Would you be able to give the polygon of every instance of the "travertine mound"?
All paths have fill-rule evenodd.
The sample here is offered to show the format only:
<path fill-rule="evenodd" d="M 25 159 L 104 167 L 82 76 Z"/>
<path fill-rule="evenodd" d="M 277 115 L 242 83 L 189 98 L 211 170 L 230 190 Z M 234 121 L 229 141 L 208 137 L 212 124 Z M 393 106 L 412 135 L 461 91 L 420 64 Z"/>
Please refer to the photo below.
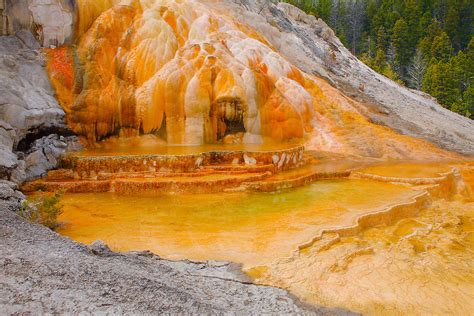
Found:
<path fill-rule="evenodd" d="M 314 116 L 313 99 L 308 90 L 313 88 L 313 82 L 270 47 L 263 38 L 231 17 L 213 13 L 212 8 L 195 2 L 155 1 L 135 1 L 112 6 L 103 12 L 91 12 L 90 1 L 78 1 L 78 30 L 76 34 L 78 49 L 68 54 L 75 54 L 78 61 L 74 63 L 75 74 L 72 87 L 65 86 L 62 79 L 67 75 L 52 61 L 50 72 L 64 108 L 69 114 L 69 123 L 76 132 L 93 142 L 118 133 L 123 136 L 163 132 L 169 144 L 194 144 L 215 143 L 227 136 L 234 141 L 248 143 L 262 142 L 262 137 L 269 137 L 277 142 L 297 138 L 302 139 L 305 133 L 312 131 Z"/>
<path fill-rule="evenodd" d="M 157 134 L 170 144 L 181 144 L 282 142 L 295 139 L 305 143 L 307 149 L 382 158 L 434 159 L 455 157 L 425 142 L 402 136 L 391 130 L 371 122 L 370 108 L 349 98 L 323 80 L 299 69 L 299 59 L 293 64 L 278 51 L 286 43 L 274 41 L 277 30 L 269 24 L 250 24 L 251 15 L 245 7 L 236 7 L 225 1 L 173 1 L 165 0 L 115 1 L 103 0 L 99 1 L 79 0 L 77 4 L 77 19 L 74 42 L 78 45 L 50 51 L 49 72 L 61 103 L 67 114 L 69 124 L 75 132 L 92 144 L 111 135 L 134 136 L 145 134 Z M 282 6 L 296 19 L 312 20 L 292 7 Z M 329 40 L 333 38 L 330 28 L 320 29 L 321 36 Z M 262 12 L 270 9 L 283 11 L 269 4 Z M 327 54 L 331 47 L 322 47 Z M 292 44 L 296 54 L 299 49 Z M 273 46 L 264 35 L 273 41 Z"/>
<path fill-rule="evenodd" d="M 314 149 L 353 153 L 376 157 L 409 158 L 426 158 L 421 152 L 408 153 L 418 145 L 406 146 L 406 139 L 400 140 L 363 121 L 385 125 L 400 133 L 428 140 L 443 148 L 470 155 L 474 153 L 473 122 L 442 108 L 430 97 L 402 87 L 368 68 L 346 50 L 325 23 L 288 4 L 261 0 L 252 1 L 240 0 L 159 1 L 79 0 L 6 1 L 9 33 L 24 28 L 30 28 L 43 46 L 78 43 L 78 51 L 64 54 L 64 66 L 75 64 L 77 76 L 73 78 L 73 67 L 60 67 L 64 73 L 56 78 L 67 86 L 56 88 L 65 109 L 74 108 L 78 115 L 71 115 L 69 121 L 76 131 L 93 141 L 114 134 L 156 133 L 168 137 L 170 143 L 195 143 L 219 140 L 226 142 L 262 142 L 262 136 L 279 139 L 301 137 Z M 309 94 L 316 111 L 301 121 L 301 113 L 291 113 L 310 100 Z M 275 104 L 290 103 L 277 108 L 279 113 L 270 117 L 261 114 L 267 104 Z M 107 58 L 93 60 L 106 51 Z M 127 21 L 132 24 L 111 29 Z M 160 93 L 164 88 L 170 95 Z M 57 71 L 51 73 L 54 81 Z M 202 114 L 212 107 L 214 111 Z M 95 117 L 85 119 L 86 114 Z M 220 77 L 216 84 L 217 73 Z"/>

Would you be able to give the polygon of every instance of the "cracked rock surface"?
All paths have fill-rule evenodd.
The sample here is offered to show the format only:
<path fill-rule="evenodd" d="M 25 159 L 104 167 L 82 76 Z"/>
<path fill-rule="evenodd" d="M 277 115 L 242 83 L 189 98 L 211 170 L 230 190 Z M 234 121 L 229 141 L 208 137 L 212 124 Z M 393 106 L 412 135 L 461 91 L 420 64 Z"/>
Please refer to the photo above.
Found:
<path fill-rule="evenodd" d="M 346 315 L 351 314 L 343 310 L 312 307 L 302 304 L 283 290 L 271 287 L 253 285 L 241 273 L 238 265 L 218 262 L 194 262 L 184 261 L 176 262 L 165 260 L 146 252 L 121 254 L 110 251 L 106 245 L 99 241 L 89 247 L 76 243 L 41 226 L 26 222 L 12 212 L 0 210 L 0 310 L 6 314 L 81 313 L 156 313 L 231 314 L 263 314 L 267 313 L 284 314 Z"/>
<path fill-rule="evenodd" d="M 16 134 L 13 140 L 17 143 L 28 134 L 36 130 L 51 128 L 64 129 L 66 128 L 64 121 L 65 114 L 56 100 L 55 95 L 44 67 L 45 63 L 44 57 L 40 50 L 28 47 L 18 36 L 1 36 L 0 39 L 0 119 L 16 130 Z M 19 36 L 29 38 L 29 41 L 36 41 L 29 32 L 20 32 Z"/>

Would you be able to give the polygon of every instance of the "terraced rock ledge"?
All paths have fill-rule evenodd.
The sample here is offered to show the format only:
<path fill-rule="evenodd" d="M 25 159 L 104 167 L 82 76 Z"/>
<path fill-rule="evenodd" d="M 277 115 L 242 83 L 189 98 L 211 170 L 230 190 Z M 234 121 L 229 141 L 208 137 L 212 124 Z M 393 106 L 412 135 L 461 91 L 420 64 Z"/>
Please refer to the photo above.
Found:
<path fill-rule="evenodd" d="M 355 162 L 347 161 L 336 162 L 332 161 L 313 163 L 314 157 L 304 152 L 304 146 L 287 147 L 289 148 L 263 151 L 241 150 L 234 151 L 226 150 L 217 150 L 186 154 L 115 154 L 87 155 L 87 153 L 75 153 L 65 156 L 61 162 L 63 169 L 49 171 L 48 177 L 28 183 L 21 188 L 25 192 L 65 190 L 70 193 L 105 192 L 114 192 L 120 194 L 194 193 L 208 193 L 228 191 L 257 191 L 270 192 L 295 187 L 299 187 L 319 179 L 338 178 L 349 177 L 351 169 L 356 167 Z"/>
<path fill-rule="evenodd" d="M 250 194 L 265 195 L 265 192 L 280 191 L 275 197 L 282 202 L 290 196 L 280 195 L 289 189 L 326 181 L 344 181 L 356 187 L 368 181 L 374 187 L 387 187 L 385 206 L 371 209 L 358 198 L 338 225 L 324 224 L 317 226 L 309 240 L 297 242 L 291 234 L 285 237 L 292 240 L 293 253 L 286 257 L 270 249 L 270 255 L 248 247 L 244 230 L 241 241 L 242 247 L 260 257 L 246 262 L 248 255 L 240 254 L 242 265 L 217 261 L 170 261 L 146 251 L 116 253 L 97 241 L 90 246 L 79 244 L 40 227 L 25 222 L 12 213 L 2 214 L 0 233 L 3 237 L 1 251 L 3 269 L 0 276 L 8 292 L 0 303 L 8 312 L 111 312 L 115 313 L 138 312 L 187 312 L 292 313 L 333 315 L 350 314 L 347 310 L 366 311 L 354 305 L 315 300 L 312 287 L 324 281 L 324 277 L 315 283 L 309 283 L 296 276 L 295 264 L 300 266 L 303 274 L 320 275 L 319 267 L 323 265 L 325 274 L 332 277 L 348 270 L 354 262 L 379 255 L 374 244 L 354 244 L 348 241 L 364 236 L 366 232 L 377 227 L 388 227 L 406 219 L 413 218 L 442 201 L 450 201 L 459 196 L 470 198 L 470 165 L 464 162 L 459 165 L 447 163 L 428 165 L 418 163 L 372 166 L 364 167 L 359 161 L 336 159 L 321 160 L 307 152 L 298 168 L 279 172 L 267 164 L 229 164 L 207 165 L 194 172 L 162 173 L 160 181 L 199 183 L 200 179 L 226 177 L 238 178 L 256 177 L 254 181 L 233 182 L 236 186 L 224 193 L 226 203 L 232 203 L 234 192 L 246 191 Z M 147 173 L 132 172 L 109 175 L 103 174 L 89 182 L 113 181 L 118 189 L 122 183 L 158 183 L 154 177 L 146 177 Z M 200 244 L 202 237 L 198 231 L 192 239 L 192 248 L 205 250 L 213 245 Z M 225 252 L 234 253 L 240 248 L 228 248 L 232 243 L 221 238 L 219 244 Z M 67 171 L 52 171 L 48 182 L 55 183 L 55 176 L 62 178 Z M 271 232 L 262 220 L 255 218 L 265 236 Z M 337 255 L 320 264 L 318 258 L 334 251 Z M 328 211 L 342 215 L 337 205 L 328 204 Z M 144 215 L 141 229 L 146 235 L 149 218 Z M 129 189 L 108 194 L 119 197 L 134 190 Z M 82 217 L 87 213 L 72 193 L 71 197 L 81 210 Z M 189 221 L 199 220 L 200 216 L 194 217 L 190 208 L 186 212 Z M 182 245 L 169 242 L 174 251 L 178 251 Z M 302 304 L 293 294 L 312 305 Z M 106 220 L 109 216 L 106 211 L 99 215 Z M 289 247 L 281 243 L 270 240 L 271 244 Z M 265 241 L 255 236 L 259 243 L 266 247 Z M 358 190 L 345 192 L 349 195 L 358 194 Z M 275 223 L 282 222 L 280 217 L 273 218 Z M 173 217 L 169 220 L 174 223 L 180 219 Z M 316 211 L 313 216 L 326 216 Z M 289 290 L 291 294 L 271 286 Z M 95 194 L 96 199 L 108 199 Z M 322 190 L 319 194 L 333 194 Z M 163 197 L 160 203 L 166 203 L 167 199 Z M 31 294 L 25 289 L 33 287 Z M 169 231 L 178 232 L 174 226 Z M 214 218 L 217 226 L 220 219 Z M 327 286 L 338 286 L 328 282 Z M 210 194 L 204 190 L 198 193 Z M 203 197 L 208 201 L 216 199 Z M 299 240 L 306 234 L 299 234 Z M 322 305 L 332 308 L 318 308 Z M 129 250 L 138 250 L 132 246 Z"/>

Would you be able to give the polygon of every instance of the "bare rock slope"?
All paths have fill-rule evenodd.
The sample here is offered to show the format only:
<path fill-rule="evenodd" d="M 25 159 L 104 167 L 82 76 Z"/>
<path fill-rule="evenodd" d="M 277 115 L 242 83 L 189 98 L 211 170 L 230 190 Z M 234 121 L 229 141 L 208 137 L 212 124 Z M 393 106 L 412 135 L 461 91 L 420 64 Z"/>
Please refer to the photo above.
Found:
<path fill-rule="evenodd" d="M 218 3 L 221 10 L 233 10 L 238 19 L 256 29 L 268 39 L 272 45 L 288 58 L 292 63 L 304 71 L 324 78 L 348 96 L 361 102 L 369 108 L 366 114 L 373 122 L 387 126 L 403 134 L 427 140 L 442 148 L 470 156 L 474 155 L 474 121 L 443 108 L 429 95 L 408 89 L 375 72 L 351 54 L 323 21 L 307 14 L 292 5 L 265 0 L 226 0 Z"/>

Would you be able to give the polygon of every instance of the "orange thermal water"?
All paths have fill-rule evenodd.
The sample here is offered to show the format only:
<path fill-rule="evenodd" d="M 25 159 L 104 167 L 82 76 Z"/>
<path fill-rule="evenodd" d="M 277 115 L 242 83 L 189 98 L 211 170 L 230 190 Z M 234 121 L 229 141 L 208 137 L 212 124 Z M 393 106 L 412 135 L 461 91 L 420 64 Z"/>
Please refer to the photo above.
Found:
<path fill-rule="evenodd" d="M 58 232 L 81 242 L 90 243 L 98 239 L 103 240 L 116 251 L 150 250 L 168 259 L 223 260 L 242 263 L 244 269 L 256 282 L 286 288 L 305 301 L 319 305 L 338 307 L 373 315 L 428 314 L 469 314 L 473 307 L 471 298 L 474 290 L 473 256 L 474 246 L 474 205 L 469 198 L 469 188 L 462 185 L 472 185 L 472 166 L 456 165 L 466 177 L 466 184 L 449 165 L 428 165 L 404 163 L 400 165 L 369 167 L 358 172 L 403 180 L 415 179 L 434 180 L 430 185 L 416 185 L 350 178 L 318 181 L 305 187 L 274 193 L 253 193 L 243 192 L 195 195 L 173 195 L 163 194 L 152 196 L 120 195 L 112 193 L 86 194 L 68 194 L 63 198 L 64 212 L 60 219 L 66 223 Z M 453 192 L 445 199 L 439 199 L 447 192 Z"/>
<path fill-rule="evenodd" d="M 293 191 L 275 194 L 271 193 L 240 193 L 189 195 L 162 195 L 150 197 L 128 195 L 120 196 L 112 193 L 92 194 L 71 194 L 64 197 L 65 213 L 60 219 L 68 223 L 59 232 L 82 242 L 90 243 L 100 238 L 116 250 L 149 250 L 171 259 L 216 260 L 232 261 L 250 265 L 269 263 L 277 258 L 290 256 L 297 246 L 310 240 L 315 236 L 320 234 L 322 229 L 348 226 L 355 223 L 357 217 L 371 210 L 381 209 L 402 200 L 408 200 L 418 193 L 404 187 L 367 180 L 340 180 L 322 181 Z M 338 196 L 342 192 L 346 193 L 342 196 Z"/>

